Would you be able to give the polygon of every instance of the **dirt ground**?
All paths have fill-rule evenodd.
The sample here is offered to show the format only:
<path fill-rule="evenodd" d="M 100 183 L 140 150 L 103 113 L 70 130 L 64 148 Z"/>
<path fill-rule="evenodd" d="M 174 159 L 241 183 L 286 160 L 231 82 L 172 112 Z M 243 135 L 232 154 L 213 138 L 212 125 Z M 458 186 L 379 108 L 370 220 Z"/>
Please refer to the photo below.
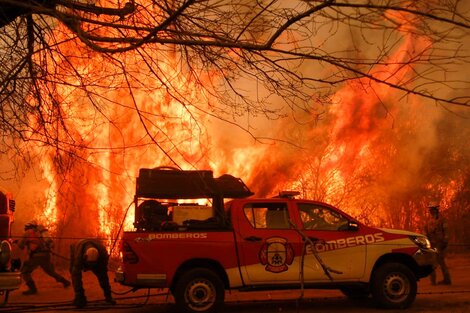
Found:
<path fill-rule="evenodd" d="M 65 289 L 39 269 L 32 273 L 39 290 L 38 295 L 24 296 L 21 292 L 27 288 L 23 285 L 21 289 L 11 292 L 7 306 L 0 307 L 0 312 L 55 312 L 59 311 L 76 312 L 93 311 L 155 313 L 174 313 L 173 298 L 166 295 L 166 290 L 141 290 L 134 292 L 129 292 L 129 288 L 120 285 L 113 282 L 114 274 L 110 272 L 110 279 L 117 304 L 113 306 L 106 305 L 103 299 L 102 292 L 93 274 L 88 272 L 84 274 L 84 285 L 89 304 L 86 308 L 79 310 L 71 306 L 73 291 L 71 287 Z M 355 302 L 348 299 L 339 292 L 332 290 L 305 290 L 303 299 L 300 299 L 300 290 L 291 290 L 287 291 L 241 293 L 237 292 L 227 293 L 224 312 L 264 313 L 283 312 L 382 312 L 372 305 L 371 301 Z M 413 305 L 404 312 L 445 312 L 457 313 L 470 312 L 470 253 L 456 253 L 449 255 L 447 259 L 453 281 L 452 286 L 432 286 L 428 278 L 421 280 L 418 285 L 418 295 Z M 63 270 L 62 274 L 69 278 L 69 274 Z M 403 312 L 403 311 L 386 310 L 389 312 Z M 438 280 L 442 277 L 438 271 Z"/>

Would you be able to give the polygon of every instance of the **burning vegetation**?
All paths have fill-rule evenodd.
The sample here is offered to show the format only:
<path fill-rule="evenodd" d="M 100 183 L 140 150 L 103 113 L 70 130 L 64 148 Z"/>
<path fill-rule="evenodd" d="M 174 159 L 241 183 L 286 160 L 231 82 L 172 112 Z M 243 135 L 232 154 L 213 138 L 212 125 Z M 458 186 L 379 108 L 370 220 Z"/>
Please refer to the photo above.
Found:
<path fill-rule="evenodd" d="M 10 6 L 20 5 L 24 13 L 17 16 L 3 8 L 1 18 L 2 58 L 1 91 L 4 160 L 24 160 L 42 182 L 40 196 L 29 198 L 24 187 L 17 197 L 17 228 L 31 217 L 30 212 L 21 214 L 22 207 L 34 207 L 34 216 L 46 224 L 58 238 L 92 237 L 117 238 L 121 223 L 132 228 L 133 216 L 125 215 L 135 193 L 136 177 L 140 168 L 165 165 L 186 169 L 211 169 L 218 176 L 227 173 L 242 178 L 257 196 L 275 195 L 279 190 L 299 190 L 304 197 L 330 202 L 352 215 L 382 226 L 420 230 L 428 201 L 438 200 L 448 216 L 454 242 L 470 242 L 470 234 L 465 227 L 470 221 L 470 153 L 466 138 L 470 136 L 468 82 L 464 68 L 468 66 L 468 51 L 460 50 L 464 42 L 468 43 L 470 26 L 464 4 L 419 3 L 404 1 L 371 4 L 330 1 L 295 1 L 287 6 L 281 1 L 249 1 L 225 2 L 219 5 L 210 1 L 137 1 L 126 4 L 105 1 L 90 4 L 73 1 L 60 1 L 45 5 L 34 1 L 27 5 L 8 0 Z M 20 178 L 16 167 L 14 173 L 4 172 L 3 179 Z"/>

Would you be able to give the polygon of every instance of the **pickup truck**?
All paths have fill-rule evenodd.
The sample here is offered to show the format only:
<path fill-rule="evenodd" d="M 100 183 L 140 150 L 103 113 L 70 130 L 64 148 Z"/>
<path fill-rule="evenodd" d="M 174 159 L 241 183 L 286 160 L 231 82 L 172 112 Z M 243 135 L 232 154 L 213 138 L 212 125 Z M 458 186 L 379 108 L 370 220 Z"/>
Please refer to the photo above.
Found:
<path fill-rule="evenodd" d="M 11 225 L 13 222 L 13 213 L 15 209 L 15 200 L 13 200 L 11 194 L 4 191 L 0 191 L 0 295 L 4 295 L 4 299 L 0 306 L 7 305 L 9 293 L 14 290 L 19 288 L 21 284 L 21 275 L 16 264 L 12 264 L 11 255 L 12 248 L 11 245 Z"/>
<path fill-rule="evenodd" d="M 168 288 L 174 297 L 178 312 L 220 312 L 223 308 L 225 290 L 253 291 L 258 290 L 316 288 L 341 290 L 346 296 L 357 299 L 372 298 L 379 307 L 395 309 L 407 308 L 414 302 L 417 292 L 417 281 L 431 273 L 436 265 L 436 253 L 425 236 L 407 231 L 372 227 L 364 224 L 335 207 L 321 202 L 296 198 L 296 192 L 280 192 L 278 196 L 271 198 L 252 198 L 253 194 L 241 180 L 230 175 L 214 178 L 211 171 L 184 171 L 164 168 L 140 169 L 137 179 L 135 202 L 135 230 L 123 232 L 121 243 L 122 261 L 114 279 L 123 285 L 139 288 Z"/>

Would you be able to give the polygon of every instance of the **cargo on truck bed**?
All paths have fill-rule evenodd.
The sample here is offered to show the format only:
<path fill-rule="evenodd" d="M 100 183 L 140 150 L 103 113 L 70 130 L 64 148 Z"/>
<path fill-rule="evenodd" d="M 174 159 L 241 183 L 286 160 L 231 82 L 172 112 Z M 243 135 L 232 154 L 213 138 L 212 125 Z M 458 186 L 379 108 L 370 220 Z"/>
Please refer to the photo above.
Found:
<path fill-rule="evenodd" d="M 435 265 L 436 253 L 425 236 L 407 231 L 377 228 L 365 225 L 337 208 L 322 202 L 296 198 L 299 194 L 295 192 L 282 192 L 275 198 L 252 198 L 253 194 L 241 180 L 230 175 L 214 178 L 211 171 L 183 171 L 165 168 L 140 170 L 136 186 L 135 209 L 135 230 L 123 232 L 121 250 L 123 258 L 120 268 L 116 273 L 116 282 L 136 288 L 169 288 L 174 297 L 178 312 L 219 312 L 223 306 L 225 291 L 233 289 L 242 291 L 301 288 L 335 288 L 352 298 L 372 298 L 378 306 L 386 308 L 406 308 L 412 304 L 417 294 L 417 281 L 431 273 Z"/>
<path fill-rule="evenodd" d="M 155 169 L 140 169 L 136 184 L 135 203 L 136 207 L 134 224 L 137 230 L 169 230 L 208 227 L 208 228 L 227 227 L 225 216 L 223 199 L 245 197 L 254 195 L 240 179 L 227 174 L 214 179 L 212 171 L 202 170 L 182 171 L 171 168 L 157 168 Z M 194 202 L 195 198 L 205 201 L 209 198 L 210 205 Z"/>

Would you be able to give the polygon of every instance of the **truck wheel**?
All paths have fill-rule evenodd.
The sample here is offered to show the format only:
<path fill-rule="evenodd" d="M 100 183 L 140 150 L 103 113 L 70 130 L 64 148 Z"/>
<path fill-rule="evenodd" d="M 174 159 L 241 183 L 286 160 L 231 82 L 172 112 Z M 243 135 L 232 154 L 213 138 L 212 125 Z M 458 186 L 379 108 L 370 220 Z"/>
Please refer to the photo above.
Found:
<path fill-rule="evenodd" d="M 0 270 L 8 270 L 11 257 L 11 246 L 9 242 L 5 240 L 0 242 Z"/>
<path fill-rule="evenodd" d="M 368 298 L 370 293 L 369 289 L 365 286 L 348 286 L 340 289 L 341 292 L 350 299 L 353 300 L 363 300 Z"/>
<path fill-rule="evenodd" d="M 383 308 L 390 309 L 403 309 L 407 308 L 412 304 L 416 297 L 417 291 L 417 281 L 412 271 L 407 266 L 400 263 L 385 263 L 377 269 L 374 275 L 371 287 L 372 296 L 377 305 Z"/>
<path fill-rule="evenodd" d="M 217 274 L 210 270 L 202 268 L 197 268 L 188 271 L 177 281 L 174 294 L 175 298 L 175 302 L 179 312 L 192 313 L 198 312 L 211 313 L 219 312 L 224 302 L 224 284 Z"/>

